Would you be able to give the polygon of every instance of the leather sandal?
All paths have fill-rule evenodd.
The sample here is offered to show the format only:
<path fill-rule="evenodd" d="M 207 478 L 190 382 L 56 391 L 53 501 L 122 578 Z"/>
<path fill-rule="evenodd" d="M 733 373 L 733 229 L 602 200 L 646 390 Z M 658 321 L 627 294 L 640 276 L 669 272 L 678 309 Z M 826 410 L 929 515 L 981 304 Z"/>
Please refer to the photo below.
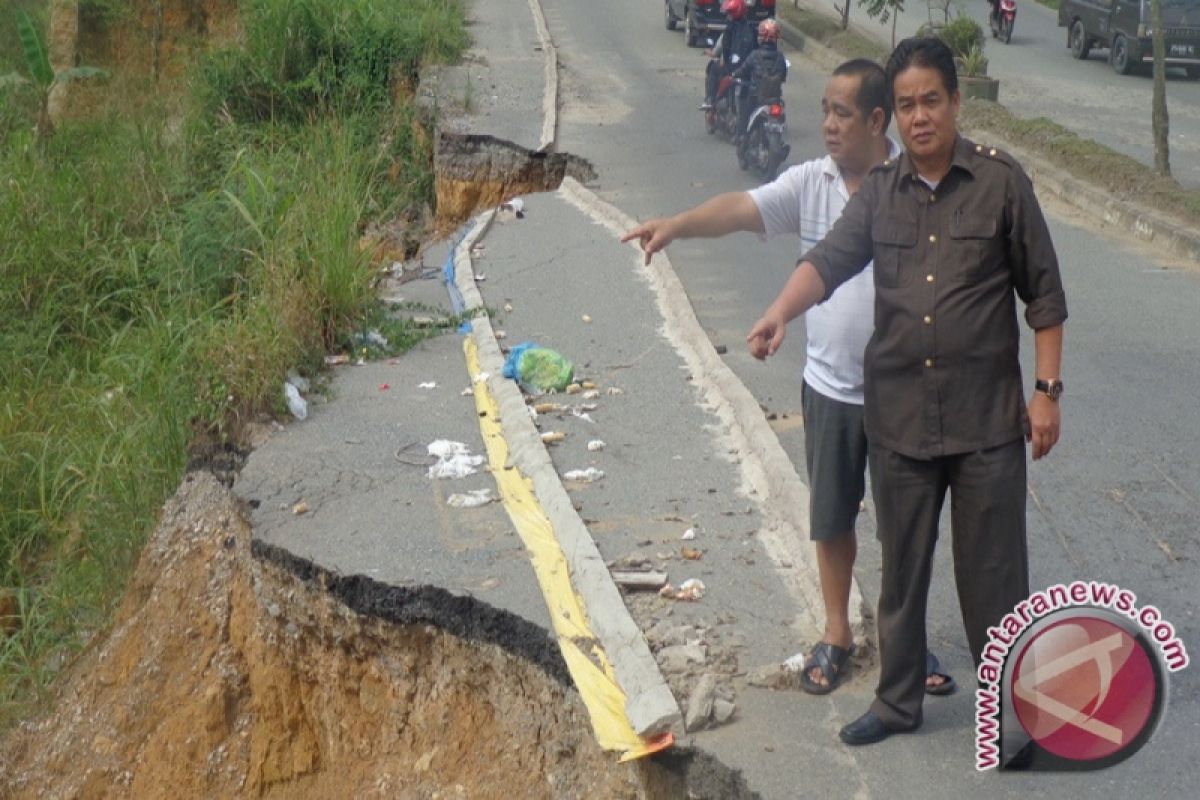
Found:
<path fill-rule="evenodd" d="M 925 693 L 932 696 L 946 696 L 954 694 L 957 689 L 957 685 L 953 677 L 940 671 L 940 664 L 936 656 L 931 652 L 927 652 L 926 671 L 926 677 L 939 677 L 943 679 L 941 683 L 936 685 L 925 684 Z"/>
<path fill-rule="evenodd" d="M 801 687 L 805 692 L 815 695 L 827 695 L 836 689 L 847 677 L 849 670 L 849 660 L 855 649 L 853 645 L 847 649 L 825 642 L 819 642 L 812 650 L 804 665 L 801 677 Z M 815 667 L 826 681 L 824 685 L 815 681 L 810 677 L 810 673 Z"/>

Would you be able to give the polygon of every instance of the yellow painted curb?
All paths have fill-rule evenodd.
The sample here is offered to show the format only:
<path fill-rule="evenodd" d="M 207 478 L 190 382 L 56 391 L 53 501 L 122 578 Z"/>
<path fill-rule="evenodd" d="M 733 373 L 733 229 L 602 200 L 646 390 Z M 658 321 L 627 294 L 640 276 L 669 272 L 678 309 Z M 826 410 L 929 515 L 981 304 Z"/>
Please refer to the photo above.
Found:
<path fill-rule="evenodd" d="M 502 431 L 498 405 L 485 380 L 474 380 L 480 371 L 477 347 L 473 338 L 468 335 L 464 341 L 464 351 L 490 467 L 505 508 L 527 550 L 549 612 L 557 641 L 569 671 L 588 711 L 593 731 L 601 748 L 622 752 L 621 761 L 638 759 L 671 746 L 674 737 L 668 733 L 650 740 L 643 740 L 635 731 L 625 712 L 626 696 L 615 678 L 606 654 L 591 631 L 585 608 L 571 581 L 569 568 L 550 521 L 536 497 L 531 480 L 508 462 L 509 448 Z"/>

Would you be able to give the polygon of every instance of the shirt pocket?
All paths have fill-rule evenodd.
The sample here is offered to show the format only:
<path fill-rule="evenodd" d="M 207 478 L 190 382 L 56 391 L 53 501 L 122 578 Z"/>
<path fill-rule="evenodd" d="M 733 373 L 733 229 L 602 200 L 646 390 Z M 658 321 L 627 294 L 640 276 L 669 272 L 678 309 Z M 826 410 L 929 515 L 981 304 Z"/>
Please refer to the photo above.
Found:
<path fill-rule="evenodd" d="M 971 219 L 965 216 L 956 220 L 950 227 L 950 238 L 953 244 L 953 259 L 955 263 L 955 271 L 964 281 L 971 282 L 978 281 L 993 271 L 1002 260 L 1000 242 L 997 236 L 998 225 L 996 219 Z"/>
<path fill-rule="evenodd" d="M 884 219 L 876 222 L 872 227 L 875 282 L 880 286 L 886 288 L 897 288 L 906 286 L 911 282 L 917 237 L 917 227 L 914 223 L 897 220 Z"/>

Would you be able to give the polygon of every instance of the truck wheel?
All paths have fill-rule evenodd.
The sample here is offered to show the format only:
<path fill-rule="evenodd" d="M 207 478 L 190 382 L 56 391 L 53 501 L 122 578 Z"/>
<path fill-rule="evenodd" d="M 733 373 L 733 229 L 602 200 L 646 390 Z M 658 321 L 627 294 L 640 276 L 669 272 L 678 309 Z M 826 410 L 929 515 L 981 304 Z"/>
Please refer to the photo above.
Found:
<path fill-rule="evenodd" d="M 1090 42 L 1084 30 L 1081 20 L 1076 19 L 1073 23 L 1070 29 L 1069 39 L 1068 43 L 1073 57 L 1077 59 L 1086 59 L 1090 52 Z"/>
<path fill-rule="evenodd" d="M 1133 64 L 1129 53 L 1128 44 L 1124 36 L 1119 35 L 1114 38 L 1111 48 L 1110 55 L 1110 63 L 1116 73 L 1122 75 L 1129 75 L 1133 69 Z"/>

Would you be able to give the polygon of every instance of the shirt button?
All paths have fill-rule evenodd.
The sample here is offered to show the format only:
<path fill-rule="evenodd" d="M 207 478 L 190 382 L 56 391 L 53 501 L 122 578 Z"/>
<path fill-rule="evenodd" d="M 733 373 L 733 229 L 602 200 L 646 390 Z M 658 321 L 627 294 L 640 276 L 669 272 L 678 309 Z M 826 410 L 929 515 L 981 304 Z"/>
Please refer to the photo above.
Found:
<path fill-rule="evenodd" d="M 931 368 L 934 364 L 933 359 L 926 359 L 924 363 L 927 368 Z"/>
<path fill-rule="evenodd" d="M 926 277 L 927 282 L 931 283 L 934 282 L 934 275 L 929 273 Z"/>
<path fill-rule="evenodd" d="M 925 315 L 927 316 L 924 316 L 923 320 L 926 325 L 931 325 L 932 323 L 932 317 L 929 315 Z"/>
<path fill-rule="evenodd" d="M 936 235 L 931 234 L 929 237 L 929 241 L 932 243 L 936 243 L 937 239 Z"/>

